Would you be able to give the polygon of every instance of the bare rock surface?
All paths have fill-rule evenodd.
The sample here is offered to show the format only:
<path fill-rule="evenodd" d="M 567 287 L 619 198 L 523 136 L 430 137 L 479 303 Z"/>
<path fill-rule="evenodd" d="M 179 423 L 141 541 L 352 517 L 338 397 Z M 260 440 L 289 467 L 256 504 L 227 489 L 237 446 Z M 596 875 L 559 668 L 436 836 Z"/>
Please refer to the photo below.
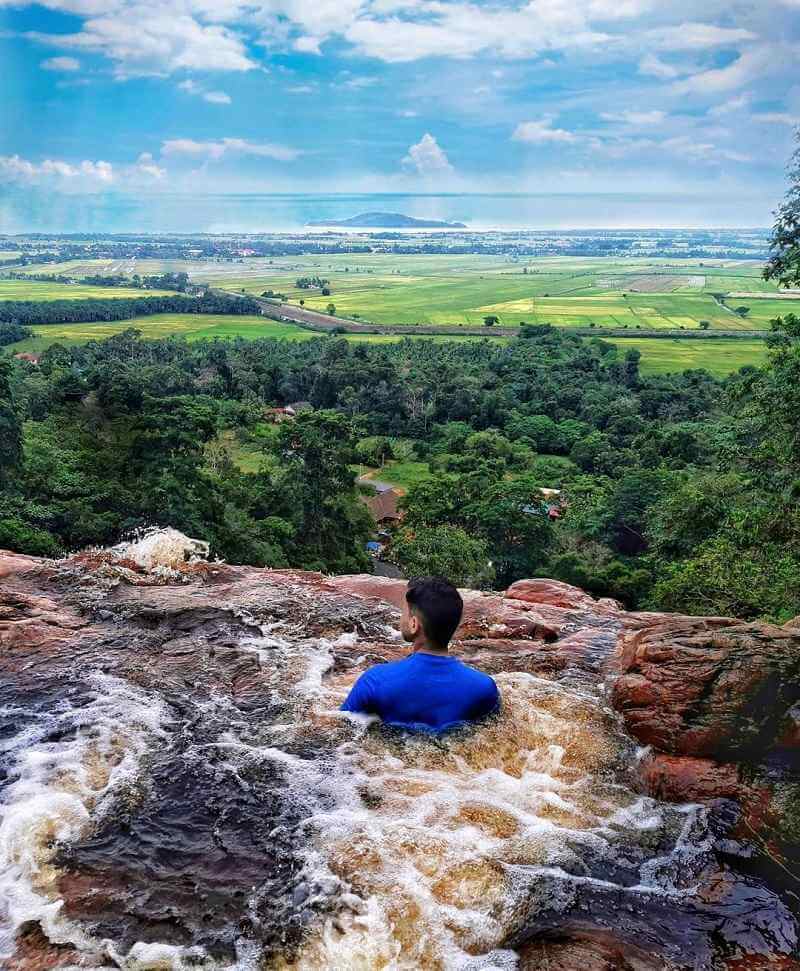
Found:
<path fill-rule="evenodd" d="M 800 634 L 789 629 L 757 624 L 736 624 L 709 630 L 700 619 L 687 622 L 664 622 L 626 634 L 621 640 L 615 663 L 619 671 L 613 690 L 613 703 L 624 715 L 629 730 L 642 742 L 670 753 L 725 759 L 759 756 L 775 744 L 779 729 L 793 705 L 800 699 Z"/>

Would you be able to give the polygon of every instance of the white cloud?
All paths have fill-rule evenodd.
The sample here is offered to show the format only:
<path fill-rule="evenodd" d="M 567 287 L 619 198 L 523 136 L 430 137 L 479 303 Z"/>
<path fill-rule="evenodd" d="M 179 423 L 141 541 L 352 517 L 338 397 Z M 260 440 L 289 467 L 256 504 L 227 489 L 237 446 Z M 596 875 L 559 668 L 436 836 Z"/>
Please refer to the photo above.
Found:
<path fill-rule="evenodd" d="M 677 78 L 681 72 L 674 66 L 665 62 L 653 54 L 647 54 L 640 60 L 638 68 L 640 74 L 647 76 L 652 76 L 664 80 Z"/>
<path fill-rule="evenodd" d="M 539 120 L 523 122 L 518 124 L 512 135 L 512 140 L 517 141 L 536 144 L 557 143 L 576 143 L 580 141 L 580 137 L 576 134 L 567 130 L 552 127 L 552 118 L 545 117 Z"/>
<path fill-rule="evenodd" d="M 663 123 L 667 116 L 665 111 L 655 109 L 648 111 L 624 111 L 617 113 L 601 113 L 600 117 L 605 120 L 610 121 L 622 122 L 628 124 L 637 126 L 650 125 L 655 125 Z"/>
<path fill-rule="evenodd" d="M 301 151 L 284 145 L 265 143 L 254 143 L 238 138 L 224 138 L 217 141 L 198 141 L 190 139 L 174 139 L 165 141 L 162 146 L 162 156 L 183 156 L 211 160 L 218 160 L 229 155 L 244 155 L 268 158 L 280 161 L 291 161 L 302 155 Z"/>
<path fill-rule="evenodd" d="M 775 45 L 761 45 L 742 52 L 737 59 L 725 67 L 703 71 L 676 82 L 672 86 L 673 92 L 679 94 L 692 94 L 711 95 L 732 90 L 746 86 L 758 78 L 780 70 L 786 59 L 787 51 Z M 791 57 L 796 57 L 796 51 Z"/>
<path fill-rule="evenodd" d="M 418 117 L 418 112 L 414 110 L 408 109 L 404 109 L 399 111 L 398 112 L 398 116 L 404 118 L 414 118 Z"/>
<path fill-rule="evenodd" d="M 188 79 L 178 84 L 179 89 L 191 95 L 198 96 L 209 103 L 227 105 L 232 103 L 232 99 L 225 92 L 212 90 L 208 91 L 192 79 Z"/>
<path fill-rule="evenodd" d="M 135 168 L 138 173 L 156 180 L 162 180 L 166 175 L 166 170 L 157 165 L 150 153 L 142 153 L 137 160 Z"/>
<path fill-rule="evenodd" d="M 42 61 L 40 65 L 43 69 L 50 71 L 73 72 L 80 70 L 80 61 L 75 58 L 66 56 L 57 56 Z"/>
<path fill-rule="evenodd" d="M 133 76 L 166 74 L 182 69 L 195 70 L 246 71 L 256 66 L 247 54 L 243 41 L 234 31 L 223 25 L 202 23 L 189 13 L 150 4 L 140 0 L 109 0 L 103 11 L 88 17 L 79 33 L 57 35 L 32 32 L 25 36 L 58 47 L 102 54 L 114 61 L 116 75 L 121 78 Z M 70 9 L 69 0 L 52 0 L 47 4 L 55 9 Z"/>
<path fill-rule="evenodd" d="M 749 29 L 721 27 L 712 24 L 693 22 L 688 22 L 669 27 L 664 27 L 646 32 L 645 37 L 659 48 L 669 50 L 692 50 L 734 45 L 758 39 L 758 35 Z"/>
<path fill-rule="evenodd" d="M 661 148 L 681 157 L 706 162 L 715 162 L 721 159 L 738 162 L 748 162 L 752 160 L 751 156 L 732 150 L 721 148 L 711 143 L 705 142 L 688 135 L 680 135 L 661 142 Z"/>
<path fill-rule="evenodd" d="M 376 77 L 370 76 L 358 76 L 354 77 L 349 77 L 333 85 L 344 89 L 355 90 L 365 89 L 374 85 L 380 80 Z"/>
<path fill-rule="evenodd" d="M 310 94 L 315 93 L 316 89 L 313 85 L 307 84 L 302 85 L 296 85 L 288 87 L 285 89 L 287 93 L 294 94 Z"/>
<path fill-rule="evenodd" d="M 302 53 L 309 53 L 319 55 L 322 53 L 320 47 L 321 39 L 310 35 L 302 35 L 293 42 L 293 49 Z"/>
<path fill-rule="evenodd" d="M 57 159 L 47 159 L 37 162 L 17 156 L 0 156 L 0 183 L 14 183 L 30 185 L 49 185 L 55 188 L 74 188 L 83 191 L 97 191 L 121 183 L 136 183 L 158 181 L 164 178 L 166 172 L 156 164 L 150 154 L 142 153 L 134 164 L 115 166 L 104 160 L 83 160 L 75 163 Z"/>
<path fill-rule="evenodd" d="M 107 184 L 113 180 L 113 168 L 111 164 L 102 160 L 95 161 L 85 160 L 75 164 L 55 159 L 45 159 L 38 164 L 14 154 L 14 156 L 0 156 L 0 181 L 12 182 L 16 181 L 31 183 L 46 181 L 53 179 L 66 179 L 71 180 L 84 179 Z"/>
<path fill-rule="evenodd" d="M 800 115 L 791 114 L 787 112 L 765 112 L 752 115 L 753 120 L 764 123 L 773 124 L 785 125 L 794 127 L 800 125 Z"/>
<path fill-rule="evenodd" d="M 409 147 L 407 154 L 402 160 L 403 166 L 423 176 L 441 175 L 451 173 L 453 168 L 446 154 L 439 145 L 436 139 L 431 134 L 425 133 L 419 142 Z"/>
<path fill-rule="evenodd" d="M 472 57 L 482 52 L 492 52 L 505 58 L 524 58 L 546 50 L 593 47 L 610 40 L 610 35 L 593 29 L 591 19 L 631 15 L 629 11 L 643 8 L 639 0 L 628 3 L 606 3 L 602 0 L 591 0 L 583 6 L 563 0 L 532 0 L 519 7 L 485 7 L 476 3 L 460 2 L 447 3 L 431 0 L 421 5 L 425 17 L 417 20 L 395 17 L 380 19 L 366 15 L 354 21 L 343 35 L 363 54 L 389 62 L 406 62 L 432 56 L 462 58 Z"/>
<path fill-rule="evenodd" d="M 746 92 L 709 109 L 708 114 L 713 117 L 719 117 L 745 109 L 750 103 L 752 99 L 751 95 Z"/>

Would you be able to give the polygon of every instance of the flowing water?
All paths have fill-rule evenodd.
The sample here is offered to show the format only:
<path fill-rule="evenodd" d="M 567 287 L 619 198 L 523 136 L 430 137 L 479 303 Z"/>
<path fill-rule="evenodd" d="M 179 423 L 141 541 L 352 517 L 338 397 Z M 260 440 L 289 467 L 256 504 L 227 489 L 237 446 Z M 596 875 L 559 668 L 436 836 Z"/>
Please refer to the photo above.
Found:
<path fill-rule="evenodd" d="M 609 928 L 659 957 L 660 967 L 715 968 L 738 947 L 753 953 L 790 952 L 797 942 L 794 917 L 767 886 L 720 867 L 714 856 L 714 826 L 701 807 L 660 804 L 636 791 L 637 750 L 606 704 L 599 678 L 571 672 L 557 681 L 518 671 L 498 674 L 503 713 L 480 727 L 438 739 L 407 735 L 336 710 L 356 674 L 375 658 L 376 644 L 396 650 L 396 635 L 378 614 L 363 629 L 310 637 L 302 616 L 255 622 L 252 615 L 181 629 L 160 640 L 125 605 L 109 621 L 110 634 L 52 668 L 34 659 L 0 687 L 0 959 L 11 959 L 16 934 L 37 921 L 49 942 L 71 946 L 67 966 L 149 969 L 227 968 L 302 971 L 408 969 L 504 971 L 518 967 L 519 948 L 537 935 Z"/>

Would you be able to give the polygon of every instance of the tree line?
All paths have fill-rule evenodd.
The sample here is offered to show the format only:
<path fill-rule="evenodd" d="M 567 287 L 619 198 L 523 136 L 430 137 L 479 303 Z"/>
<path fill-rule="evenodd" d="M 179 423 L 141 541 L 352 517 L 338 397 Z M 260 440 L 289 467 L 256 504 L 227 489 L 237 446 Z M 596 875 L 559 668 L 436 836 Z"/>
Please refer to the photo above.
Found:
<path fill-rule="evenodd" d="M 48 282 L 63 284 L 80 284 L 101 287 L 113 287 L 172 290 L 184 293 L 190 285 L 187 272 L 167 272 L 155 275 L 146 275 L 134 274 L 130 277 L 119 274 L 113 275 L 96 274 L 77 277 L 65 274 L 31 273 L 9 272 L 5 278 L 27 281 Z"/>
<path fill-rule="evenodd" d="M 43 301 L 0 301 L 0 321 L 25 325 L 124 320 L 142 316 L 165 313 L 260 315 L 260 309 L 255 300 L 246 296 L 231 297 L 209 292 L 197 297 L 172 295 L 126 298 L 101 298 Z"/>

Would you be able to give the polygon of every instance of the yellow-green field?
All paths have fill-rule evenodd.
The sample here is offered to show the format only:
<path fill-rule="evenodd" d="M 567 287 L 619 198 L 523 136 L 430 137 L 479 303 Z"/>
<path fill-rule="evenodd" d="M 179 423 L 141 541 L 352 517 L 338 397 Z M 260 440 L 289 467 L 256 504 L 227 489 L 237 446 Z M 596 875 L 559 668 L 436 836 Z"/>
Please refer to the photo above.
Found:
<path fill-rule="evenodd" d="M 31 327 L 35 336 L 9 346 L 8 350 L 14 353 L 28 352 L 37 354 L 55 342 L 67 345 L 84 343 L 90 340 L 101 340 L 135 327 L 146 339 L 157 339 L 174 336 L 193 340 L 242 337 L 247 339 L 264 338 L 276 338 L 298 340 L 307 340 L 321 335 L 304 328 L 258 316 L 243 315 L 185 314 L 172 314 L 168 313 L 118 321 L 57 324 Z M 356 342 L 386 343 L 401 340 L 400 336 L 362 334 L 349 334 L 346 339 Z M 462 336 L 451 338 L 432 335 L 427 340 L 481 340 L 490 338 Z"/>
<path fill-rule="evenodd" d="M 766 361 L 767 347 L 764 341 L 757 339 L 721 339 L 706 340 L 698 339 L 615 338 L 611 340 L 623 352 L 633 348 L 638 349 L 642 355 L 640 370 L 646 374 L 659 374 L 701 368 L 706 370 L 718 377 L 722 377 L 747 365 L 759 366 Z"/>
<path fill-rule="evenodd" d="M 694 329 L 707 320 L 712 329 L 733 330 L 766 329 L 774 316 L 800 310 L 800 300 L 779 300 L 775 284 L 762 280 L 762 264 L 747 260 L 549 257 L 528 259 L 475 255 L 367 253 L 357 254 L 248 258 L 237 261 L 103 260 L 74 261 L 29 269 L 33 272 L 84 274 L 188 272 L 194 282 L 208 282 L 222 289 L 259 295 L 267 289 L 286 294 L 293 304 L 303 300 L 309 309 L 325 310 L 332 301 L 339 315 L 383 324 L 480 325 L 486 315 L 497 315 L 503 325 L 517 326 L 521 321 L 566 326 L 627 328 L 634 331 L 653 329 Z M 54 299 L 60 296 L 128 296 L 124 290 L 0 280 L 0 298 Z M 330 281 L 331 296 L 295 287 L 297 278 L 316 275 Z M 4 296 L 2 288 L 14 286 L 21 288 Z M 743 317 L 733 312 L 744 305 L 749 309 Z"/>
<path fill-rule="evenodd" d="M 172 314 L 168 313 L 118 321 L 57 324 L 31 327 L 35 336 L 15 344 L 10 348 L 14 353 L 27 352 L 37 353 L 56 342 L 67 345 L 82 343 L 91 340 L 102 340 L 130 328 L 138 329 L 144 338 L 154 339 L 176 336 L 192 340 L 207 338 L 229 338 L 239 336 L 248 338 L 271 337 L 306 339 L 313 337 L 313 333 L 292 325 L 270 320 L 259 316 L 242 316 L 199 314 Z"/>
<path fill-rule="evenodd" d="M 632 338 L 614 339 L 620 347 L 636 346 L 643 352 L 642 371 L 655 374 L 701 366 L 718 375 L 764 360 L 765 346 L 758 340 L 647 340 L 647 330 L 696 329 L 706 320 L 712 330 L 767 329 L 772 318 L 794 311 L 800 314 L 800 299 L 779 298 L 776 288 L 761 278 L 761 265 L 755 261 L 580 258 L 556 257 L 522 260 L 480 255 L 349 254 L 214 261 L 102 260 L 67 263 L 34 268 L 40 272 L 73 274 L 189 272 L 193 280 L 236 292 L 259 294 L 268 289 L 286 293 L 291 302 L 323 310 L 333 301 L 338 314 L 383 324 L 419 324 L 422 336 L 426 325 L 482 324 L 484 316 L 497 315 L 501 324 L 548 323 L 569 327 L 628 328 Z M 34 327 L 36 336 L 12 349 L 38 351 L 54 341 L 71 343 L 103 338 L 134 326 L 147 337 L 183 336 L 191 340 L 219 337 L 275 337 L 304 340 L 315 336 L 311 331 L 256 316 L 166 314 L 126 321 Z M 0 299 L 52 300 L 57 298 L 146 296 L 157 292 L 9 280 L 0 280 Z M 301 276 L 319 276 L 331 281 L 332 296 L 294 286 Z M 352 341 L 391 342 L 401 337 L 363 334 L 347 336 Z M 734 311 L 740 306 L 749 308 L 743 317 Z"/>
<path fill-rule="evenodd" d="M 629 328 L 633 330 L 698 328 L 703 320 L 716 330 L 767 329 L 769 320 L 796 307 L 800 312 L 800 302 L 777 300 L 777 287 L 761 278 L 762 265 L 753 261 L 568 258 L 562 257 L 513 261 L 500 257 L 475 256 L 360 254 L 351 256 L 248 260 L 238 264 L 200 264 L 190 270 L 194 279 L 204 279 L 221 288 L 255 294 L 270 290 L 285 294 L 291 303 L 303 300 L 309 309 L 323 310 L 333 301 L 338 315 L 384 324 L 481 324 L 486 315 L 496 315 L 506 327 L 526 322 L 565 326 Z M 317 290 L 296 288 L 296 280 L 303 276 L 318 276 L 330 281 L 331 296 L 324 296 Z M 741 317 L 734 309 L 746 305 L 748 313 Z M 736 291 L 749 296 L 727 297 Z"/>
<path fill-rule="evenodd" d="M 93 298 L 98 299 L 141 297 L 165 295 L 174 295 L 172 291 L 154 290 L 145 290 L 137 288 L 103 287 L 75 284 L 53 283 L 32 280 L 0 279 L 0 300 L 22 300 L 39 301 L 72 300 Z"/>
<path fill-rule="evenodd" d="M 145 338 L 183 337 L 189 340 L 242 337 L 307 340 L 319 335 L 294 325 L 255 316 L 196 315 L 188 314 L 163 314 L 122 321 L 62 324 L 33 327 L 34 337 L 0 350 L 12 353 L 30 352 L 37 353 L 56 342 L 68 345 L 107 338 L 132 327 L 140 331 Z M 691 368 L 705 368 L 715 375 L 722 376 L 747 364 L 759 365 L 765 359 L 766 345 L 761 340 L 691 339 L 664 339 L 638 337 L 609 339 L 623 351 L 635 346 L 642 354 L 641 369 L 643 373 L 663 373 Z M 390 343 L 402 340 L 403 336 L 351 334 L 346 337 L 350 342 Z M 509 338 L 429 335 L 424 339 L 438 341 L 491 340 L 497 343 L 507 343 Z"/>

